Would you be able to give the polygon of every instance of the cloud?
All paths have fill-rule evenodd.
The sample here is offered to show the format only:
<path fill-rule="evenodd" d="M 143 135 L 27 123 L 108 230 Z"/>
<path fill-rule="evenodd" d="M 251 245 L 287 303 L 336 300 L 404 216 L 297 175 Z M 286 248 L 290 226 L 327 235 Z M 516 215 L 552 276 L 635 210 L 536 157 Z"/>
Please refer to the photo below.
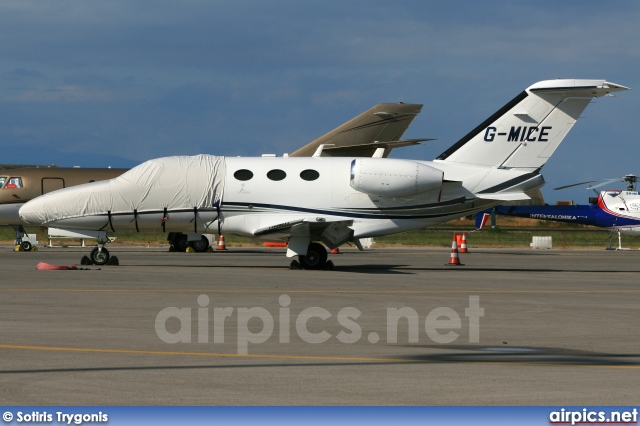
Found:
<path fill-rule="evenodd" d="M 43 86 L 34 87 L 6 97 L 5 101 L 21 103 L 57 103 L 80 102 L 103 102 L 113 100 L 109 93 L 102 91 L 85 87 L 68 85 L 64 86 L 49 87 Z"/>
<path fill-rule="evenodd" d="M 439 138 L 421 148 L 402 150 L 398 155 L 432 159 L 529 84 L 546 78 L 602 78 L 637 87 L 640 46 L 640 2 L 620 0 L 611 8 L 596 2 L 562 2 L 543 0 L 536 2 L 446 2 L 358 0 L 343 2 L 276 0 L 268 2 L 248 0 L 230 2 L 149 0 L 95 2 L 22 0 L 0 3 L 0 39 L 10 41 L 0 45 L 0 128 L 18 138 L 22 134 L 35 135 L 26 145 L 32 150 L 47 146 L 70 152 L 114 152 L 139 161 L 163 155 L 211 152 L 228 156 L 290 151 L 312 140 L 377 103 L 402 101 L 426 104 L 406 136 Z M 588 168 L 601 167 L 602 139 L 635 140 L 631 123 L 638 105 L 631 93 L 586 114 L 599 119 L 581 121 L 569 137 L 580 136 L 579 162 Z M 556 155 L 561 162 L 576 154 L 562 145 Z M 619 167 L 634 168 L 630 154 L 618 158 Z"/>

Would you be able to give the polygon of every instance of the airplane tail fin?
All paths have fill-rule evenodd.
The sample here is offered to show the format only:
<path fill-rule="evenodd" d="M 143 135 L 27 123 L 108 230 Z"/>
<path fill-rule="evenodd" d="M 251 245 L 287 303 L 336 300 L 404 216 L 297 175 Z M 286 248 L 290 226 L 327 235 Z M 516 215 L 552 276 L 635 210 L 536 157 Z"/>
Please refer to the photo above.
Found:
<path fill-rule="evenodd" d="M 349 155 L 361 157 L 371 157 L 378 147 L 371 145 L 375 142 L 383 142 L 398 141 L 421 110 L 422 104 L 385 103 L 377 105 L 357 116 L 333 130 L 290 154 L 288 156 L 312 156 L 320 145 L 333 145 L 333 155 L 346 155 L 336 148 L 349 148 Z M 329 148 L 322 151 L 322 156 L 331 156 L 332 152 Z M 357 145 L 363 145 L 360 150 Z M 390 152 L 392 148 L 385 148 Z"/>
<path fill-rule="evenodd" d="M 476 229 L 480 230 L 484 228 L 489 220 L 491 215 L 491 214 L 485 211 L 486 212 L 480 212 L 476 214 L 475 221 L 475 225 Z"/>
<path fill-rule="evenodd" d="M 562 141 L 579 117 L 582 112 L 593 98 L 628 89 L 623 86 L 602 80 L 572 80 L 558 79 L 538 82 L 525 90 L 439 156 L 436 160 L 477 165 L 534 171 L 542 167 Z"/>

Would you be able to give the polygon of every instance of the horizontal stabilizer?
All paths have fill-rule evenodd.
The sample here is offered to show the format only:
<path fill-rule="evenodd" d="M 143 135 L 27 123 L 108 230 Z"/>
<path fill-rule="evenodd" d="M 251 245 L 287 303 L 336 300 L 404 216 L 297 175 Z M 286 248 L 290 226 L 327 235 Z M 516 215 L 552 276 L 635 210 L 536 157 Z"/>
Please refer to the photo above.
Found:
<path fill-rule="evenodd" d="M 427 138 L 423 139 L 414 139 L 391 141 L 382 142 L 380 141 L 376 141 L 372 143 L 336 147 L 336 146 L 325 147 L 323 151 L 336 151 L 346 149 L 369 147 L 379 148 L 382 147 L 386 148 L 388 147 L 395 148 L 415 145 L 425 141 L 430 141 L 437 140 L 434 138 Z"/>
<path fill-rule="evenodd" d="M 381 148 L 385 150 L 385 158 L 389 154 L 392 149 L 397 148 L 416 145 L 422 142 L 436 140 L 432 138 L 427 138 L 423 139 L 415 139 L 386 141 L 376 141 L 371 143 L 342 146 L 327 146 L 323 147 L 322 153 L 328 156 L 339 156 L 343 157 L 347 156 L 360 157 L 370 157 L 377 149 Z M 315 153 L 314 156 L 318 156 Z"/>

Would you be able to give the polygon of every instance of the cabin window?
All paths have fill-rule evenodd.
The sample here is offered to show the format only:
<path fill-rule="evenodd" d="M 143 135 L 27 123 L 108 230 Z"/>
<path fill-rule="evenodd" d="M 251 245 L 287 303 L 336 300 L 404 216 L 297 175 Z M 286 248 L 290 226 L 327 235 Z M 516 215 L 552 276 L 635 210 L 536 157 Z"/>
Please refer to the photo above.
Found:
<path fill-rule="evenodd" d="M 20 177 L 13 177 L 9 178 L 5 186 L 5 188 L 21 188 L 23 187 L 22 178 Z"/>
<path fill-rule="evenodd" d="M 0 177 L 0 188 L 2 188 L 4 184 L 5 180 L 6 182 L 6 177 Z"/>
<path fill-rule="evenodd" d="M 253 178 L 253 174 L 250 170 L 244 169 L 240 169 L 242 170 L 239 170 L 234 173 L 234 177 L 238 180 L 243 181 L 247 181 Z"/>
<path fill-rule="evenodd" d="M 267 177 L 271 180 L 276 181 L 280 181 L 286 178 L 286 174 L 283 170 L 275 169 L 273 170 L 272 170 L 267 173 Z"/>
<path fill-rule="evenodd" d="M 319 178 L 319 174 L 316 170 L 308 169 L 307 170 L 303 170 L 300 174 L 300 176 L 303 180 L 308 181 L 313 181 Z"/>

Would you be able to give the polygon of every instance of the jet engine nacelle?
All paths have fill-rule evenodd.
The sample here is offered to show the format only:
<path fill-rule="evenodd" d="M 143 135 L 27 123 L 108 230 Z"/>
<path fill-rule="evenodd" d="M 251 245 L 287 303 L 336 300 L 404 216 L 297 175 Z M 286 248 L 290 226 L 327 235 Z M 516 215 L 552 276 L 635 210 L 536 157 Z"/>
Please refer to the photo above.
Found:
<path fill-rule="evenodd" d="M 351 175 L 350 184 L 353 189 L 371 195 L 376 195 L 390 197 L 397 197 L 410 196 L 432 190 L 436 190 L 442 188 L 444 172 L 440 170 L 415 161 L 392 159 L 368 158 L 361 158 L 351 161 Z"/>

